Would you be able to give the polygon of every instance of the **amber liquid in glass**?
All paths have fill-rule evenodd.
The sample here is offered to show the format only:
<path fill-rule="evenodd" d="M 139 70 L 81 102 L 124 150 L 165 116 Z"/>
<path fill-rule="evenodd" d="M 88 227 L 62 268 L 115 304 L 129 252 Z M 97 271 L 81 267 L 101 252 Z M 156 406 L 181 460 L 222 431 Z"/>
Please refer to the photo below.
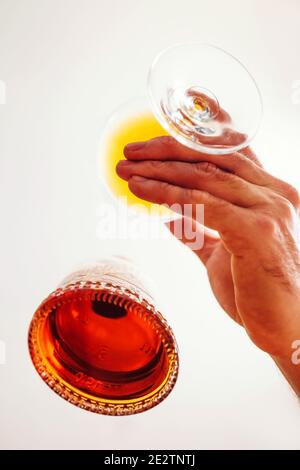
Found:
<path fill-rule="evenodd" d="M 149 202 L 141 200 L 129 191 L 127 182 L 121 179 L 116 173 L 116 166 L 119 160 L 124 159 L 123 148 L 129 143 L 139 141 L 146 141 L 152 138 L 160 136 L 167 135 L 167 133 L 158 122 L 150 111 L 144 111 L 139 114 L 129 117 L 116 125 L 109 133 L 105 140 L 105 145 L 102 149 L 100 157 L 104 159 L 104 178 L 111 192 L 117 197 L 121 197 L 126 198 L 126 202 L 129 206 L 136 205 L 141 206 L 141 210 L 145 211 L 154 210 L 154 205 Z M 167 211 L 156 206 L 158 212 L 166 213 Z"/>

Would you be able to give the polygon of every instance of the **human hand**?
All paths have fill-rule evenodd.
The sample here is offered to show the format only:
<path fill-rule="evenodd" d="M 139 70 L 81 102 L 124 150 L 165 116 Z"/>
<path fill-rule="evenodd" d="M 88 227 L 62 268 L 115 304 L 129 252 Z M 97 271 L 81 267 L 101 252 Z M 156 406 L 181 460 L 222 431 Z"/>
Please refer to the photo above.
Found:
<path fill-rule="evenodd" d="M 299 194 L 293 187 L 263 170 L 251 149 L 229 155 L 210 155 L 200 153 L 183 146 L 171 137 L 158 137 L 147 142 L 128 144 L 123 152 L 128 160 L 119 162 L 117 169 L 119 176 L 128 181 L 130 190 L 137 196 L 153 203 L 173 205 L 205 204 L 205 226 L 219 232 L 219 238 L 206 233 L 204 247 L 196 253 L 206 266 L 213 292 L 221 305 L 228 314 L 245 328 L 252 341 L 260 348 L 275 357 L 288 358 L 291 354 L 291 343 L 300 336 L 300 253 L 297 237 L 299 218 Z"/>

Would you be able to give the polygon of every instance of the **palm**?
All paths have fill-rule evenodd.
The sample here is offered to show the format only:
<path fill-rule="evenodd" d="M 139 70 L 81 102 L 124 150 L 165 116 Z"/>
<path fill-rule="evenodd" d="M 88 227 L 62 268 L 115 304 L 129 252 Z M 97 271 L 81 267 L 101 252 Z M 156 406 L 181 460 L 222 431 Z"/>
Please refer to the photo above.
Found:
<path fill-rule="evenodd" d="M 220 239 L 212 238 L 206 238 L 204 248 L 197 254 L 205 264 L 212 289 L 215 296 L 221 306 L 229 315 L 233 319 L 237 322 L 241 323 L 235 300 L 234 282 L 233 281 L 231 266 L 231 255 L 225 248 L 223 243 Z"/>

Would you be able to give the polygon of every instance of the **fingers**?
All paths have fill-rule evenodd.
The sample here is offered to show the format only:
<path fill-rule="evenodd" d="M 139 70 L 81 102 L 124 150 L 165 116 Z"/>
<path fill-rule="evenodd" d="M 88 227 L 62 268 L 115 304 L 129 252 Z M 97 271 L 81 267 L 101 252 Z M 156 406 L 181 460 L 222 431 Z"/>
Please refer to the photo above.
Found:
<path fill-rule="evenodd" d="M 184 188 L 164 182 L 144 178 L 140 176 L 132 176 L 129 180 L 129 189 L 138 197 L 153 203 L 168 205 L 171 209 L 182 214 L 186 214 L 187 206 L 191 210 L 190 217 L 197 221 L 202 221 L 203 211 L 203 205 L 205 205 L 205 225 L 220 232 L 224 231 L 228 231 L 239 227 L 241 218 L 245 213 L 246 209 L 235 206 L 224 200 L 217 198 L 206 192 L 193 189 Z"/>
<path fill-rule="evenodd" d="M 176 150 L 179 159 L 184 158 L 188 158 L 191 160 L 196 159 L 198 154 L 203 155 L 207 155 L 207 153 L 203 153 L 189 148 L 179 143 L 172 136 L 163 136 L 159 137 L 156 137 L 148 141 L 131 143 L 126 145 L 124 149 L 124 154 L 126 158 L 130 158 L 143 159 L 140 152 L 144 152 L 147 154 L 155 150 L 159 155 L 167 157 L 168 156 L 172 159 L 174 159 L 174 151 Z M 209 145 L 216 148 L 220 147 L 240 145 L 245 139 L 245 135 L 237 132 L 229 128 L 225 128 L 220 136 L 213 137 L 209 136 L 201 136 L 201 143 L 205 145 Z M 215 155 L 220 159 L 224 157 L 223 155 Z"/>
<path fill-rule="evenodd" d="M 253 162 L 260 167 L 263 168 L 263 166 L 259 159 L 258 158 L 253 150 L 248 146 L 240 150 L 239 153 L 243 154 L 244 155 Z"/>
<path fill-rule="evenodd" d="M 187 162 L 210 162 L 225 170 L 233 173 L 251 183 L 262 185 L 267 185 L 266 173 L 258 165 L 241 153 L 235 153 L 228 155 L 215 155 L 202 153 L 188 148 L 179 143 L 173 138 L 169 136 L 165 136 L 155 138 L 145 142 L 138 142 L 126 145 L 124 149 L 124 154 L 127 159 L 131 161 L 148 160 L 159 160 L 163 161 L 167 160 Z"/>
<path fill-rule="evenodd" d="M 161 136 L 145 142 L 137 142 L 126 146 L 124 150 L 124 155 L 129 161 L 152 160 L 169 161 L 167 160 L 195 163 L 200 162 L 207 162 L 212 163 L 220 168 L 236 175 L 248 182 L 274 191 L 287 199 L 298 209 L 299 207 L 299 193 L 290 185 L 273 176 L 263 169 L 260 162 L 252 150 L 248 147 L 239 152 L 227 155 L 215 155 L 202 153 L 183 146 L 172 137 L 168 136 Z"/>
<path fill-rule="evenodd" d="M 134 175 L 139 175 L 150 179 L 157 180 L 185 188 L 198 190 L 207 192 L 216 197 L 236 205 L 243 207 L 250 207 L 265 202 L 264 192 L 258 190 L 256 186 L 231 173 L 222 170 L 212 163 L 205 162 L 193 163 L 166 161 L 157 161 L 153 160 L 134 162 L 125 160 L 118 163 L 116 170 L 119 176 L 127 181 Z"/>

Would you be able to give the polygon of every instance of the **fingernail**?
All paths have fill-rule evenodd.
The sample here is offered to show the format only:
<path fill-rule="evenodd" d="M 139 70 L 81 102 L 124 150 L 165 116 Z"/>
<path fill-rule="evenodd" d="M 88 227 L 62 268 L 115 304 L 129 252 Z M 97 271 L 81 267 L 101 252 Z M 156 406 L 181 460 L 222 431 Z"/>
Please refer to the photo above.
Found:
<path fill-rule="evenodd" d="M 126 160 L 122 160 L 118 162 L 116 166 L 116 172 L 119 177 L 126 180 L 127 181 L 130 176 L 129 172 L 127 171 L 128 167 L 129 164 L 132 163 Z"/>
<path fill-rule="evenodd" d="M 136 151 L 141 149 L 146 143 L 147 142 L 133 142 L 135 143 L 130 143 L 126 145 L 124 150 L 132 151 Z"/>
<path fill-rule="evenodd" d="M 142 182 L 146 182 L 147 180 L 148 179 L 138 175 L 135 175 L 131 177 L 131 181 L 132 179 L 133 181 L 141 183 Z"/>
<path fill-rule="evenodd" d="M 127 160 L 121 160 L 117 163 L 116 167 L 119 168 L 117 167 L 122 167 L 126 166 L 130 164 L 131 164 L 133 163 Z"/>

